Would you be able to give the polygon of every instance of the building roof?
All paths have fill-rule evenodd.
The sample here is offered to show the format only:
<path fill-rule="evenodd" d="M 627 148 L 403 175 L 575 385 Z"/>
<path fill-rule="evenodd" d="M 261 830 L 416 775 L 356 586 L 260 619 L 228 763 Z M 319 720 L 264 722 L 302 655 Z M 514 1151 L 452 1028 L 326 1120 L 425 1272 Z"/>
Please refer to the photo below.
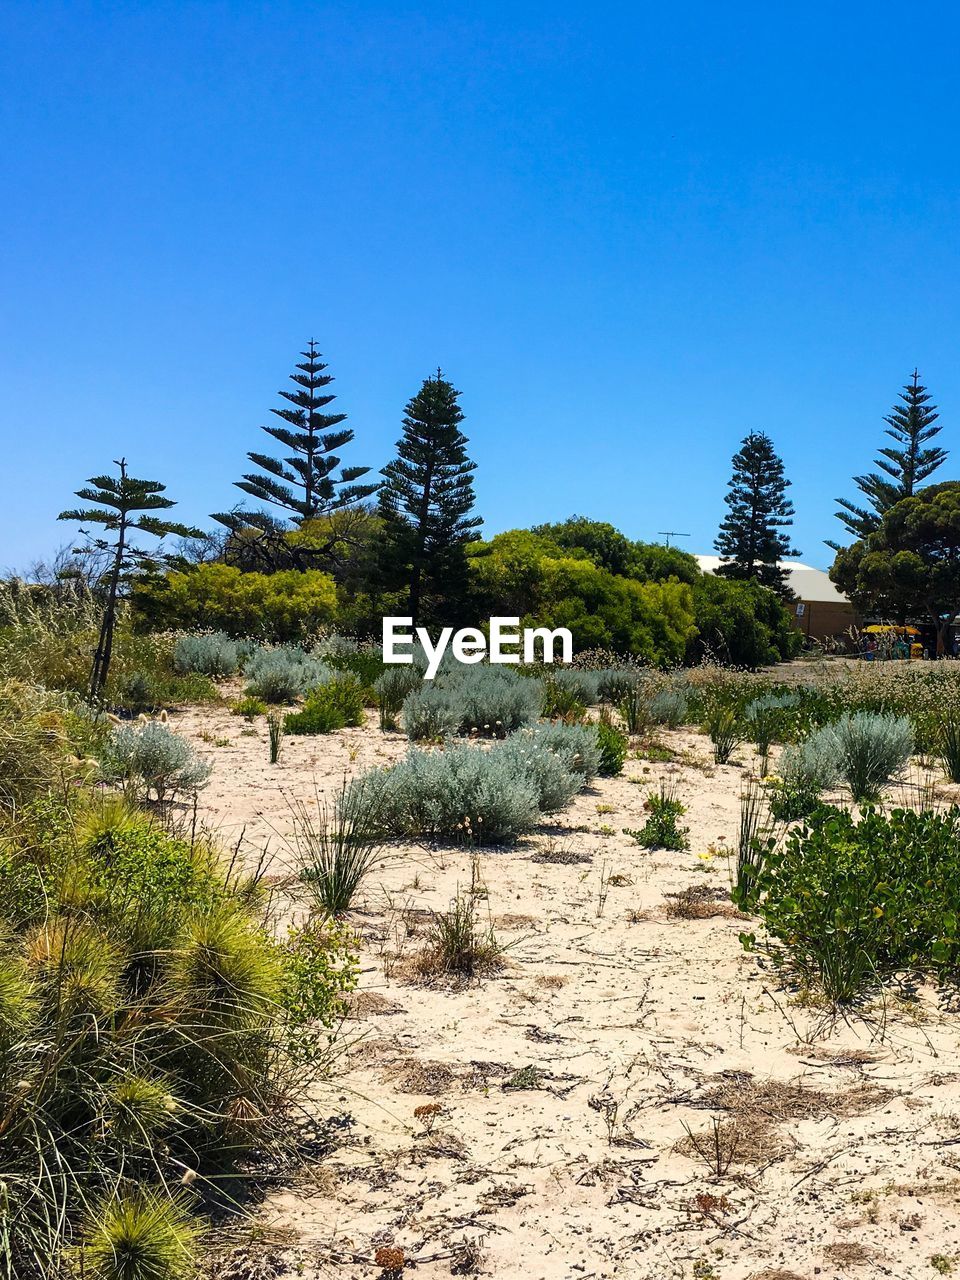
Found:
<path fill-rule="evenodd" d="M 821 602 L 848 604 L 848 598 L 841 593 L 825 572 L 798 561 L 785 560 L 778 563 L 786 572 L 786 584 L 799 600 L 812 603 Z M 720 557 L 713 555 L 694 555 L 702 571 L 715 573 L 723 562 Z"/>

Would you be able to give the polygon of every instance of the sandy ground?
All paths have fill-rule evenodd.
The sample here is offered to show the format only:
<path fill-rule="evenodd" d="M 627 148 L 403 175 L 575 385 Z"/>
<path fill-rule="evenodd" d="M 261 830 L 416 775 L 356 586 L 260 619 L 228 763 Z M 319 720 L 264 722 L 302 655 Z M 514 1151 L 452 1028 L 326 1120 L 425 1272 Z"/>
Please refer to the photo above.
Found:
<path fill-rule="evenodd" d="M 525 1280 L 609 1277 L 783 1280 L 848 1276 L 931 1277 L 960 1270 L 960 1021 L 929 994 L 912 1006 L 891 999 L 866 1017 L 837 1022 L 799 1001 L 737 940 L 744 923 L 728 903 L 728 847 L 736 842 L 740 790 L 751 751 L 742 747 L 733 766 L 714 767 L 705 737 L 663 731 L 659 739 L 683 756 L 670 764 L 631 758 L 621 778 L 600 780 L 568 809 L 514 849 L 479 853 L 486 909 L 506 950 L 501 971 L 465 986 L 420 985 L 408 976 L 430 918 L 471 882 L 471 852 L 399 845 L 367 886 L 352 922 L 362 937 L 361 978 L 339 1074 L 315 1105 L 334 1136 L 329 1154 L 309 1173 L 268 1196 L 249 1242 L 220 1273 L 225 1278 L 376 1276 L 375 1251 L 387 1245 L 403 1249 L 407 1274 L 426 1278 L 474 1273 Z M 268 843 L 281 867 L 290 865 L 291 802 L 335 793 L 343 778 L 402 756 L 407 742 L 370 726 L 318 738 L 288 738 L 280 766 L 267 764 L 266 732 L 218 708 L 187 711 L 173 719 L 215 766 L 202 802 L 204 820 L 254 853 Z M 688 807 L 689 853 L 644 852 L 621 829 L 642 826 L 644 799 L 667 775 Z M 669 915 L 671 895 L 694 887 L 702 916 Z"/>

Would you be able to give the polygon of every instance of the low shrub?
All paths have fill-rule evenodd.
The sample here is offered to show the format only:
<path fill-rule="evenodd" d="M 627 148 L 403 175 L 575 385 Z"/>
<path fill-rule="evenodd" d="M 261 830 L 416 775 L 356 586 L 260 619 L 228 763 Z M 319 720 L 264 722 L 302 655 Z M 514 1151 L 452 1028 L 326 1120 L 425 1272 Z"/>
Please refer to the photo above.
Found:
<path fill-rule="evenodd" d="M 178 674 L 198 673 L 212 677 L 225 678 L 235 674 L 239 666 L 240 652 L 238 644 L 223 632 L 179 636 L 174 643 L 172 659 L 174 671 Z"/>
<path fill-rule="evenodd" d="M 383 732 L 397 730 L 399 717 L 404 702 L 408 695 L 423 686 L 423 668 L 413 665 L 386 665 L 373 684 L 375 701 L 379 711 L 380 727 Z"/>
<path fill-rule="evenodd" d="M 688 691 L 673 684 L 658 691 L 650 700 L 648 706 L 649 715 L 652 722 L 670 728 L 677 728 L 689 721 L 691 701 Z"/>
<path fill-rule="evenodd" d="M 583 775 L 586 785 L 590 784 L 600 771 L 601 756 L 599 743 L 593 726 L 583 725 L 544 724 L 527 731 L 537 744 L 559 756 L 571 772 Z"/>
<path fill-rule="evenodd" d="M 364 724 L 364 701 L 363 688 L 356 676 L 349 674 L 340 674 L 307 692 L 302 709 L 285 717 L 284 724 L 286 732 L 299 735 L 328 733 L 346 727 L 356 727 Z"/>
<path fill-rule="evenodd" d="M 417 970 L 422 978 L 446 975 L 469 979 L 482 976 L 501 966 L 502 949 L 490 924 L 484 926 L 479 922 L 475 893 L 458 893 L 445 913 L 433 913 L 427 947 L 417 959 Z"/>
<path fill-rule="evenodd" d="M 265 715 L 268 709 L 267 704 L 260 698 L 245 696 L 231 706 L 231 713 L 243 717 L 251 722 L 259 715 Z"/>
<path fill-rule="evenodd" d="M 584 726 L 545 725 L 518 733 L 489 749 L 467 744 L 450 744 L 442 751 L 412 749 L 403 761 L 388 769 L 362 775 L 348 788 L 347 801 L 375 805 L 385 836 L 450 841 L 476 845 L 507 843 L 535 828 L 542 813 L 562 808 L 596 771 L 599 755 L 595 732 Z"/>
<path fill-rule="evenodd" d="M 565 808 L 585 784 L 585 775 L 572 767 L 572 752 L 554 750 L 534 731 L 521 731 L 508 738 L 496 751 L 499 760 L 513 770 L 516 775 L 525 777 L 534 784 L 539 811 L 543 813 L 555 813 Z"/>
<path fill-rule="evenodd" d="M 788 745 L 781 755 L 779 763 L 779 776 L 769 780 L 770 807 L 772 816 L 781 821 L 799 820 L 812 814 L 819 805 L 823 791 L 835 785 L 839 777 L 835 740 L 827 730 L 818 730 L 797 744 Z"/>
<path fill-rule="evenodd" d="M 557 667 L 553 668 L 547 667 L 541 676 L 542 696 L 540 714 L 547 719 L 581 718 L 586 708 L 598 701 L 597 679 L 594 673 L 585 670 Z"/>
<path fill-rule="evenodd" d="M 629 744 L 627 737 L 608 718 L 601 717 L 595 725 L 599 752 L 598 772 L 601 777 L 617 776 L 622 773 Z"/>
<path fill-rule="evenodd" d="M 301 697 L 310 689 L 325 682 L 331 675 L 330 669 L 302 649 L 291 647 L 258 650 L 248 660 L 244 669 L 247 696 L 259 698 L 268 703 L 280 704 L 292 702 Z"/>
<path fill-rule="evenodd" d="M 914 741 L 913 730 L 909 720 L 892 714 L 860 712 L 846 715 L 819 731 L 832 741 L 839 774 L 848 786 L 855 801 L 862 803 L 876 800 L 889 780 L 904 768 L 912 754 Z"/>
<path fill-rule="evenodd" d="M 752 932 L 741 935 L 745 946 L 766 951 L 778 965 L 802 984 L 822 991 L 832 1002 L 849 1003 L 898 975 L 931 976 L 941 983 L 955 985 L 960 977 L 960 946 L 956 908 L 960 878 L 960 808 L 945 812 L 898 810 L 885 814 L 868 808 L 859 819 L 845 811 L 824 808 L 811 823 L 791 830 L 779 848 L 768 848 L 745 892 L 734 893 L 740 907 L 762 917 L 766 932 L 765 942 Z"/>
<path fill-rule="evenodd" d="M 650 815 L 641 829 L 635 830 L 624 828 L 624 834 L 632 836 L 642 848 L 682 851 L 689 847 L 689 829 L 679 825 L 679 819 L 687 811 L 675 794 L 665 783 L 661 783 L 660 790 L 649 794 L 644 806 Z"/>
<path fill-rule="evenodd" d="M 199 758 L 190 744 L 162 723 L 153 721 L 133 726 L 118 726 L 106 742 L 100 761 L 100 775 L 105 782 L 122 784 L 131 796 L 152 800 L 161 805 L 178 797 L 195 793 L 205 786 L 212 771 L 211 766 Z"/>
<path fill-rule="evenodd" d="M 402 707 L 402 725 L 409 739 L 413 741 L 440 741 L 458 732 L 461 722 L 460 707 L 455 695 L 444 689 L 426 683 L 406 695 Z"/>

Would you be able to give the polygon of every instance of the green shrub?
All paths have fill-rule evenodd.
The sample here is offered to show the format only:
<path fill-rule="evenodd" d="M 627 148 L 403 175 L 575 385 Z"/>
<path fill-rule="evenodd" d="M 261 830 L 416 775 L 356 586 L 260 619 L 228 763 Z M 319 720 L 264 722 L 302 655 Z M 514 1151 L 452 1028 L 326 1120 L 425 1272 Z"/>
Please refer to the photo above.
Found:
<path fill-rule="evenodd" d="M 522 677 L 507 667 L 478 665 L 470 666 L 457 664 L 437 677 L 440 687 L 452 696 L 459 720 L 458 731 L 462 734 L 474 733 L 485 736 L 502 737 L 537 721 L 540 709 L 540 697 L 536 682 Z"/>
<path fill-rule="evenodd" d="M 116 728 L 105 745 L 100 764 L 100 774 L 104 781 L 122 784 L 131 794 L 153 800 L 160 804 L 198 791 L 206 785 L 212 771 L 211 766 L 198 758 L 190 744 L 162 723 L 153 721 L 137 726 L 121 726 Z"/>
<path fill-rule="evenodd" d="M 665 783 L 661 783 L 659 791 L 649 793 L 644 807 L 650 815 L 641 829 L 635 830 L 624 828 L 624 834 L 632 836 L 641 847 L 648 849 L 663 849 L 673 851 L 683 851 L 689 847 L 689 829 L 678 825 L 678 820 L 686 811 L 684 806 Z"/>
<path fill-rule="evenodd" d="M 176 639 L 173 649 L 173 668 L 177 674 L 198 673 L 213 677 L 225 678 L 235 674 L 239 664 L 240 652 L 237 643 L 221 631 L 207 634 L 181 635 Z"/>
<path fill-rule="evenodd" d="M 247 696 L 259 698 L 268 703 L 289 703 L 306 694 L 309 689 L 321 684 L 330 677 L 330 669 L 300 648 L 259 649 L 249 658 L 244 668 Z"/>
<path fill-rule="evenodd" d="M 231 706 L 231 713 L 243 717 L 251 722 L 259 715 L 265 715 L 269 707 L 261 698 L 245 696 Z"/>
<path fill-rule="evenodd" d="M 286 731 L 292 734 L 323 734 L 349 726 L 356 727 L 364 723 L 364 704 L 363 689 L 357 678 L 350 674 L 341 674 L 310 690 L 307 694 L 301 711 L 286 715 L 284 723 Z"/>
<path fill-rule="evenodd" d="M 692 590 L 697 629 L 688 642 L 686 660 L 689 665 L 711 660 L 752 670 L 791 658 L 798 653 L 802 644 L 802 634 L 792 623 L 786 609 L 774 592 L 754 582 L 733 581 L 712 573 L 704 573 L 695 582 Z"/>
<path fill-rule="evenodd" d="M 90 1208 L 85 1221 L 79 1253 L 82 1260 L 82 1275 L 90 1280 L 186 1280 L 195 1275 L 195 1251 L 200 1233 L 184 1202 L 157 1192 L 133 1189 L 119 1191 Z"/>
<path fill-rule="evenodd" d="M 846 1004 L 903 973 L 955 985 L 960 977 L 960 941 L 957 906 L 960 877 L 960 808 L 945 812 L 896 810 L 887 815 L 868 808 L 859 819 L 837 809 L 822 809 L 813 822 L 790 832 L 780 848 L 768 848 L 746 892 L 735 895 L 741 907 L 762 917 L 768 939 L 762 942 L 752 933 L 742 935 L 745 946 L 765 949 L 775 962 L 803 984 L 823 991 L 830 1000 Z"/>
<path fill-rule="evenodd" d="M 599 763 L 598 772 L 600 776 L 619 776 L 622 772 L 629 744 L 627 737 L 608 719 L 601 718 L 595 725 L 599 752 Z"/>
<path fill-rule="evenodd" d="M 332 577 L 317 570 L 286 570 L 270 574 L 247 572 L 222 563 L 207 563 L 164 576 L 147 578 L 135 585 L 131 599 L 135 618 L 140 628 L 186 630 L 210 627 L 235 637 L 258 637 L 271 643 L 304 640 L 334 622 L 337 595 Z"/>

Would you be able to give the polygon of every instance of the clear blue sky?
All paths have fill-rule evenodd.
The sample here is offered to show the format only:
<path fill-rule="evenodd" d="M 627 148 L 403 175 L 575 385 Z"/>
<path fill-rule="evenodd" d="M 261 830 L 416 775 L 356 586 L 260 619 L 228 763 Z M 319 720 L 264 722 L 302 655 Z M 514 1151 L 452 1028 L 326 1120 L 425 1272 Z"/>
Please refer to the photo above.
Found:
<path fill-rule="evenodd" d="M 54 519 L 79 483 L 125 452 L 135 474 L 166 481 L 181 519 L 198 522 L 242 497 L 233 485 L 305 338 L 318 338 L 357 438 L 344 457 L 379 468 L 390 458 L 405 401 L 439 363 L 460 388 L 488 532 L 579 513 L 612 521 L 635 538 L 677 528 L 689 550 L 711 551 L 732 454 L 748 429 L 767 430 L 784 457 L 797 508 L 796 541 L 810 563 L 830 562 L 822 540 L 842 532 L 831 511 L 881 444 L 882 417 L 916 363 L 941 408 L 950 477 L 960 475 L 960 147 L 960 11 L 954 3 L 805 3 L 549 4 L 41 3 L 12 0 L 0 15 L 0 258 L 3 282 L 0 321 L 0 565 L 20 565 L 71 537 Z"/>

